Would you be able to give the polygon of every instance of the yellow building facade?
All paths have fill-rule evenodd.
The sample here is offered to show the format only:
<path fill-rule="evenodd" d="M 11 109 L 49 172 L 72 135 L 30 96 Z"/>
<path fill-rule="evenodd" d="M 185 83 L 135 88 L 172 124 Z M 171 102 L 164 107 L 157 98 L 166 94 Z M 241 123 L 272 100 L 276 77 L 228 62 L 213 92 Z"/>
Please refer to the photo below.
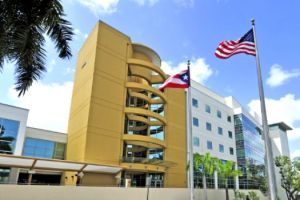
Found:
<path fill-rule="evenodd" d="M 141 44 L 132 43 L 130 38 L 117 30 L 102 22 L 98 22 L 81 49 L 78 56 L 71 106 L 68 131 L 67 160 L 95 163 L 123 168 L 119 174 L 85 174 L 81 181 L 82 185 L 96 185 L 111 186 L 123 184 L 125 179 L 130 180 L 132 186 L 142 187 L 146 185 L 146 177 L 152 176 L 152 185 L 158 187 L 186 187 L 187 166 L 186 149 L 186 122 L 185 91 L 181 89 L 167 89 L 163 92 L 158 90 L 158 86 L 166 80 L 167 76 L 160 68 L 161 61 L 159 55 L 150 48 Z M 71 174 L 66 173 L 66 177 Z"/>

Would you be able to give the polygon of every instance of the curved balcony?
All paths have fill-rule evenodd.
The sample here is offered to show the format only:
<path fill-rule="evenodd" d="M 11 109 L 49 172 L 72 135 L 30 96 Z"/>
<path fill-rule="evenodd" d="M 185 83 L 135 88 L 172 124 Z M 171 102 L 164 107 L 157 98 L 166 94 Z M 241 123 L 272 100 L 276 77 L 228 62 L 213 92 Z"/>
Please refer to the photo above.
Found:
<path fill-rule="evenodd" d="M 138 122 L 142 122 L 150 126 L 158 126 L 165 125 L 162 122 L 158 121 L 151 121 L 144 117 L 128 113 L 127 117 L 128 117 L 129 120 L 138 121 Z"/>
<path fill-rule="evenodd" d="M 156 65 L 159 66 L 161 65 L 161 59 L 159 55 L 152 49 L 149 47 L 139 43 L 132 43 L 133 51 L 136 53 L 140 53 L 147 56 L 150 61 Z"/>
<path fill-rule="evenodd" d="M 125 109 L 125 113 L 128 114 L 143 115 L 145 116 L 154 118 L 161 122 L 165 125 L 166 125 L 166 119 L 160 115 L 151 111 L 140 108 L 136 108 L 126 107 Z M 145 121 L 141 121 L 145 123 L 147 122 Z M 149 121 L 148 119 L 145 120 Z"/>
<path fill-rule="evenodd" d="M 145 90 L 150 92 L 161 98 L 165 104 L 167 101 L 167 99 L 165 95 L 159 90 L 147 85 L 137 83 L 133 82 L 127 82 L 126 85 L 127 88 L 131 88 L 136 89 Z"/>
<path fill-rule="evenodd" d="M 146 101 L 151 104 L 161 104 L 164 102 L 160 99 L 152 99 L 149 97 L 141 93 L 132 91 L 129 91 L 129 93 L 130 97 L 134 97 L 142 99 Z"/>
<path fill-rule="evenodd" d="M 151 83 L 153 82 L 152 79 L 155 79 L 155 82 L 164 82 L 167 78 L 167 77 L 163 71 L 158 67 L 152 63 L 147 61 L 133 58 L 131 58 L 127 60 L 127 62 L 129 65 L 132 75 L 139 76 L 141 76 L 146 79 Z M 152 71 L 159 75 L 160 78 L 157 78 L 157 76 L 153 75 Z M 156 78 L 153 78 L 154 77 Z"/>
<path fill-rule="evenodd" d="M 127 144 L 142 146 L 144 147 L 156 149 L 154 148 L 166 148 L 166 143 L 164 141 L 148 136 L 138 135 L 134 135 L 124 134 L 123 136 L 123 140 L 126 141 Z"/>

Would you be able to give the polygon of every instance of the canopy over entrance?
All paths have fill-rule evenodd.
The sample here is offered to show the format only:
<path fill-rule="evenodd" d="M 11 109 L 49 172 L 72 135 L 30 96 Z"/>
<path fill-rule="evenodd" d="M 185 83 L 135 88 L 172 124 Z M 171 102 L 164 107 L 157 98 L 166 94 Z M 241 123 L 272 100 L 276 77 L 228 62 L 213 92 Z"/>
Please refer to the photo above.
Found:
<path fill-rule="evenodd" d="M 63 160 L 47 159 L 30 157 L 22 156 L 9 155 L 5 154 L 0 154 L 0 166 L 7 167 L 23 168 L 31 170 L 40 170 L 63 171 L 68 171 L 81 172 L 86 173 L 84 172 L 103 173 L 108 173 L 115 174 L 121 171 L 123 169 L 122 168 L 118 166 L 93 164 L 94 163 L 76 162 Z"/>

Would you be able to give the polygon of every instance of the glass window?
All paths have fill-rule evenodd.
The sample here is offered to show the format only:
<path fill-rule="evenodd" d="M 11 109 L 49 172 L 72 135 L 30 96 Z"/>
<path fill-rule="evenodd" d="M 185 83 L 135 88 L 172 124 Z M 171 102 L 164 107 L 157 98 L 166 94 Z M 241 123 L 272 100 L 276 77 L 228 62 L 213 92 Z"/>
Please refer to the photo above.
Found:
<path fill-rule="evenodd" d="M 231 122 L 231 116 L 227 116 L 227 121 L 230 122 Z"/>
<path fill-rule="evenodd" d="M 14 152 L 16 140 L 17 137 L 20 124 L 20 122 L 18 121 L 1 118 L 0 119 L 0 153 L 9 154 L 13 154 Z"/>
<path fill-rule="evenodd" d="M 157 139 L 164 140 L 164 126 L 150 126 L 150 137 L 156 138 Z M 145 130 L 147 130 L 146 128 Z"/>
<path fill-rule="evenodd" d="M 222 118 L 222 114 L 221 111 L 217 110 L 217 116 L 218 118 Z"/>
<path fill-rule="evenodd" d="M 230 147 L 229 149 L 230 153 L 230 155 L 234 155 L 234 148 Z"/>
<path fill-rule="evenodd" d="M 193 98 L 192 101 L 192 103 L 193 107 L 198 108 L 198 100 L 197 100 Z"/>
<path fill-rule="evenodd" d="M 205 110 L 207 113 L 211 113 L 211 109 L 209 105 L 205 105 Z"/>
<path fill-rule="evenodd" d="M 207 141 L 207 149 L 212 150 L 213 148 L 212 142 L 211 141 Z"/>
<path fill-rule="evenodd" d="M 228 131 L 228 136 L 229 138 L 233 138 L 233 136 L 232 131 Z"/>
<path fill-rule="evenodd" d="M 224 153 L 224 145 L 220 144 L 219 145 L 219 152 Z"/>
<path fill-rule="evenodd" d="M 9 183 L 9 181 L 10 169 L 8 168 L 0 168 L 0 184 L 7 183 L 5 184 Z"/>
<path fill-rule="evenodd" d="M 199 126 L 199 122 L 198 118 L 193 117 L 193 125 L 197 127 Z"/>
<path fill-rule="evenodd" d="M 149 153 L 148 158 L 151 159 L 159 160 L 163 160 L 164 154 L 164 153 L 163 149 L 149 149 Z"/>
<path fill-rule="evenodd" d="M 64 144 L 56 144 L 55 142 L 46 140 L 31 138 L 27 137 L 25 140 L 23 151 L 23 155 L 26 156 L 37 157 L 46 158 L 50 158 L 63 159 L 64 157 L 64 150 L 65 152 Z"/>
<path fill-rule="evenodd" d="M 219 135 L 223 135 L 223 129 L 220 127 L 218 127 L 218 133 Z"/>
<path fill-rule="evenodd" d="M 211 131 L 212 129 L 211 123 L 207 122 L 206 123 L 206 130 Z"/>
<path fill-rule="evenodd" d="M 193 137 L 193 145 L 199 147 L 200 146 L 200 142 L 199 137 Z"/>
<path fill-rule="evenodd" d="M 61 143 L 55 143 L 55 146 L 53 156 L 54 159 L 62 159 L 62 161 L 65 157 L 65 144 Z M 52 156 L 50 153 L 52 152 L 47 152 L 49 153 L 48 156 Z"/>

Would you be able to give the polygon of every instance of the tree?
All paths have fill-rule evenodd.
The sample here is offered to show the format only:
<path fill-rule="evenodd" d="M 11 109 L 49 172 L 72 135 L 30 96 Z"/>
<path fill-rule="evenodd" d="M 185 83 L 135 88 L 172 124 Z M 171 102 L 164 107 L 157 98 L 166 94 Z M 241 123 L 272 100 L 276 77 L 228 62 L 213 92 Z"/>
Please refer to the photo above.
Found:
<path fill-rule="evenodd" d="M 275 165 L 279 168 L 279 172 L 281 176 L 281 187 L 285 189 L 288 200 L 296 200 L 296 197 L 300 191 L 300 159 L 298 158 L 297 158 L 293 161 L 291 161 L 289 157 L 285 156 L 277 156 L 275 160 Z"/>
<path fill-rule="evenodd" d="M 234 177 L 243 175 L 242 174 L 242 172 L 238 170 L 235 170 L 235 165 L 233 161 L 228 161 L 224 162 L 220 160 L 219 161 L 217 165 L 218 176 L 221 178 L 223 178 L 225 181 L 225 186 L 226 200 L 229 200 L 228 185 L 228 181 L 229 177 Z"/>
<path fill-rule="evenodd" d="M 246 163 L 246 171 L 247 177 L 251 178 L 256 185 L 258 186 L 259 190 L 265 194 L 267 193 L 268 189 L 267 181 L 266 179 L 265 172 L 265 168 L 264 164 L 257 165 L 257 164 L 252 163 L 248 161 Z"/>
<path fill-rule="evenodd" d="M 42 73 L 46 71 L 45 62 L 46 51 L 43 46 L 45 42 L 44 34 L 48 35 L 55 44 L 60 58 L 69 58 L 72 56 L 69 43 L 72 40 L 73 30 L 70 23 L 63 18 L 65 15 L 60 0 L 29 0 L 25 1 L 15 0 L 0 0 L 0 71 L 2 70 L 5 60 L 16 63 L 15 77 L 16 77 L 15 89 L 19 92 L 19 96 L 24 94 L 29 88 L 33 82 L 41 78 Z"/>
<path fill-rule="evenodd" d="M 204 194 L 204 199 L 206 200 L 208 199 L 207 192 L 206 175 L 210 175 L 211 176 L 214 172 L 216 168 L 216 164 L 218 161 L 218 159 L 216 158 L 212 158 L 209 153 L 204 154 L 206 155 L 201 155 L 195 152 L 193 160 L 194 162 L 194 168 L 195 172 L 199 172 L 201 175 L 203 184 Z"/>

